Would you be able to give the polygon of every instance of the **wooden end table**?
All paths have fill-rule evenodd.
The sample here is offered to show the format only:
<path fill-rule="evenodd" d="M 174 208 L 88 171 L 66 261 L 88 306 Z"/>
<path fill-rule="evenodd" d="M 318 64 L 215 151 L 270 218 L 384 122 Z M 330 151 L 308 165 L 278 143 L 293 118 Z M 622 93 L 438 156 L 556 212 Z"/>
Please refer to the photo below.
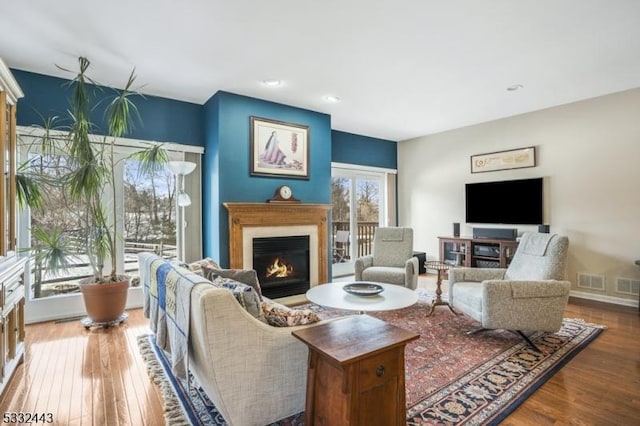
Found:
<path fill-rule="evenodd" d="M 339 319 L 320 325 L 293 331 L 293 335 L 309 346 L 305 418 L 305 425 L 372 425 L 406 425 L 406 409 L 404 351 L 406 343 L 420 337 L 416 334 L 367 315 L 363 314 Z"/>
<path fill-rule="evenodd" d="M 434 312 L 436 306 L 447 306 L 454 314 L 459 315 L 447 301 L 443 301 L 441 297 L 442 293 L 441 286 L 441 276 L 442 272 L 450 269 L 451 265 L 447 263 L 439 261 L 425 261 L 425 269 L 437 270 L 436 292 L 436 296 L 431 305 L 430 309 L 427 314 L 427 317 L 431 316 Z"/>

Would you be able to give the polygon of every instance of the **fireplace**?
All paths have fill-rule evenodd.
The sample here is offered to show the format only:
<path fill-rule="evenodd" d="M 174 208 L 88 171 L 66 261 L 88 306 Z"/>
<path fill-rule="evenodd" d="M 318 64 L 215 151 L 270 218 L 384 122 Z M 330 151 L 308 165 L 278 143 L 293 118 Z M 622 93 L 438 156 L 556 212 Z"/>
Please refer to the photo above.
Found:
<path fill-rule="evenodd" d="M 229 203 L 223 203 L 229 214 L 229 263 L 231 268 L 242 269 L 255 269 L 254 264 L 253 250 L 254 240 L 262 238 L 270 238 L 304 236 L 308 237 L 308 285 L 307 289 L 321 283 L 328 282 L 328 224 L 330 205 L 320 204 L 294 203 Z M 303 288 L 295 292 L 302 295 L 307 291 Z M 259 276 L 261 284 L 265 280 Z"/>
<path fill-rule="evenodd" d="M 308 235 L 272 237 L 253 238 L 253 267 L 256 271 L 259 279 L 263 295 L 269 298 L 276 298 L 305 293 L 310 287 L 310 240 Z"/>

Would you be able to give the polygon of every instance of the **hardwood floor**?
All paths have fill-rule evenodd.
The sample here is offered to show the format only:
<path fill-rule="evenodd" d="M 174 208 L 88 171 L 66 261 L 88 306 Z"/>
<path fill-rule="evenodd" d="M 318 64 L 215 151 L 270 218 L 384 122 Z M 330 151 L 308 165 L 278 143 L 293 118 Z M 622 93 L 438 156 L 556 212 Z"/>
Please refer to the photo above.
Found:
<path fill-rule="evenodd" d="M 143 317 L 141 309 L 131 310 L 129 320 L 121 326 L 111 328 L 86 331 L 78 321 L 40 323 L 27 326 L 26 360 L 18 369 L 0 402 L 0 412 L 52 413 L 57 425 L 156 425 L 164 423 L 162 399 L 155 385 L 150 381 L 137 346 L 136 337 L 148 332 L 147 322 Z M 551 378 L 501 424 L 507 425 L 626 425 L 637 424 L 640 417 L 640 317 L 637 309 L 571 299 L 565 316 L 605 325 L 609 327 L 599 337 Z M 421 279 L 421 287 L 430 287 L 432 282 Z"/>
<path fill-rule="evenodd" d="M 123 325 L 110 328 L 85 330 L 78 320 L 63 322 L 50 322 L 28 325 L 26 329 L 26 351 L 25 362 L 18 369 L 0 403 L 0 413 L 52 413 L 56 425 L 164 425 L 163 401 L 156 387 L 150 380 L 139 352 L 136 337 L 149 332 L 147 320 L 143 317 L 141 308 L 129 311 L 130 317 Z"/>
<path fill-rule="evenodd" d="M 640 425 L 640 316 L 637 308 L 623 307 L 578 299 L 571 299 L 565 313 L 565 317 L 581 318 L 588 322 L 606 325 L 608 328 L 599 335 L 593 343 L 583 350 L 530 397 L 501 424 L 508 425 L 535 424 L 540 425 Z"/>

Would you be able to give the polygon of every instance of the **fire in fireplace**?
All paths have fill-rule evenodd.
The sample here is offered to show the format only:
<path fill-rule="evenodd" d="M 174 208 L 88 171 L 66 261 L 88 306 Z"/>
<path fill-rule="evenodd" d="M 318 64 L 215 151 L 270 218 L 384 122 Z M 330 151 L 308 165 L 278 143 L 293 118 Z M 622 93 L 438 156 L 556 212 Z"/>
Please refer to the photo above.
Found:
<path fill-rule="evenodd" d="M 310 279 L 309 236 L 289 236 L 281 237 L 253 238 L 253 268 L 257 273 L 260 282 L 263 295 L 270 298 L 276 298 L 305 293 L 310 287 Z"/>
<path fill-rule="evenodd" d="M 294 269 L 292 265 L 286 263 L 286 261 L 282 260 L 278 257 L 274 261 L 272 265 L 268 266 L 266 272 L 266 277 L 269 278 L 274 276 L 277 278 L 285 278 L 294 275 Z"/>

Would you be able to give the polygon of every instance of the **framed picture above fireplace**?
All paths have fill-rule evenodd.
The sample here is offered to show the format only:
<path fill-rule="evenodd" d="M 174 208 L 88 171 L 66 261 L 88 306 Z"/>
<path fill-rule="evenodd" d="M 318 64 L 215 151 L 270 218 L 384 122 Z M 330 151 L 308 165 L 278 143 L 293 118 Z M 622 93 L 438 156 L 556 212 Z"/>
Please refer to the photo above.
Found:
<path fill-rule="evenodd" d="M 288 178 L 309 179 L 309 126 L 300 125 L 251 116 L 250 121 L 250 152 L 251 156 L 250 163 L 250 174 L 257 176 L 284 177 Z"/>

